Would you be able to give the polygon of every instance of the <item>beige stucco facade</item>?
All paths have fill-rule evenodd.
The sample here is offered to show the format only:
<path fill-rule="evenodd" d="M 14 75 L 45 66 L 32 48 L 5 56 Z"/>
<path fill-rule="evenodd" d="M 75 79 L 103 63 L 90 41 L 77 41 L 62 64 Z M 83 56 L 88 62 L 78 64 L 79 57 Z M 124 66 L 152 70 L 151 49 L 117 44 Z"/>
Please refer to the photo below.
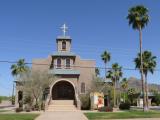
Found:
<path fill-rule="evenodd" d="M 70 83 L 73 87 L 74 88 L 74 92 L 75 100 L 80 99 L 77 97 L 81 94 L 85 94 L 90 88 L 93 77 L 95 74 L 95 60 L 81 59 L 77 54 L 73 53 L 71 47 L 72 40 L 70 37 L 64 36 L 66 37 L 58 37 L 56 40 L 57 46 L 54 46 L 58 49 L 52 55 L 48 55 L 48 57 L 47 58 L 37 59 L 33 59 L 32 63 L 32 70 L 36 70 L 47 71 L 50 73 L 48 74 L 53 74 L 56 76 L 58 76 L 56 80 L 49 86 L 50 90 L 49 95 L 47 96 L 51 97 L 47 99 L 55 98 L 53 96 L 53 88 L 58 82 L 63 81 Z M 61 96 L 55 99 L 62 99 L 63 96 L 64 95 L 58 95 Z M 63 86 L 62 89 L 66 90 L 66 91 L 70 89 L 65 89 Z M 64 94 L 65 97 L 63 99 L 68 99 Z M 66 93 L 69 94 L 69 93 L 70 92 Z"/>

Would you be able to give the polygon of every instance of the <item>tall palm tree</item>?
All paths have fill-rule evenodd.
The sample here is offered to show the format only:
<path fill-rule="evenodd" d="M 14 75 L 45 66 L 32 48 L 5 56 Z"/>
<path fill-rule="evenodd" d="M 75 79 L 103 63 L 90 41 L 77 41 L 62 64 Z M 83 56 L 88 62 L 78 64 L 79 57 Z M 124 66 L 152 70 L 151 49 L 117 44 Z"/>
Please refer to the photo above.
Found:
<path fill-rule="evenodd" d="M 25 59 L 19 59 L 17 63 L 12 65 L 11 66 L 11 74 L 16 78 L 14 79 L 18 79 L 18 76 L 19 78 L 21 74 L 28 71 L 29 69 L 29 68 L 25 63 Z M 12 105 L 13 103 L 14 89 L 14 84 L 13 82 L 13 86 L 12 97 Z"/>
<path fill-rule="evenodd" d="M 116 91 L 117 85 L 119 81 L 119 80 L 122 76 L 123 72 L 122 74 L 122 67 L 117 64 L 119 63 L 115 63 L 113 64 L 112 65 L 112 69 L 108 71 L 108 73 L 106 77 L 111 79 L 113 84 L 113 88 L 114 92 L 113 90 L 114 98 L 114 107 L 116 107 L 116 99 L 117 101 L 116 95 Z"/>
<path fill-rule="evenodd" d="M 144 93 L 144 88 L 145 90 L 144 85 L 143 70 L 143 64 L 142 66 L 143 61 L 142 56 L 142 29 L 148 24 L 149 20 L 148 9 L 142 5 L 138 5 L 133 7 L 128 10 L 128 14 L 127 18 L 129 22 L 129 25 L 132 25 L 132 28 L 139 31 L 139 35 L 140 47 L 140 67 L 141 73 L 140 71 L 141 75 L 142 86 L 143 100 L 143 109 L 145 112 L 146 106 L 146 97 Z"/>
<path fill-rule="evenodd" d="M 152 75 L 154 72 L 154 70 L 156 66 L 156 56 L 154 56 L 153 57 L 152 52 L 148 51 L 144 51 L 142 54 L 143 62 L 143 71 L 145 78 L 145 85 L 146 99 L 147 109 L 148 107 L 148 90 L 147 77 L 149 71 Z M 137 57 L 136 59 L 135 57 L 134 63 L 135 61 L 136 68 L 140 69 L 140 52 Z"/>
<path fill-rule="evenodd" d="M 109 52 L 105 51 L 104 51 L 102 55 L 101 53 L 101 58 L 103 61 L 105 65 L 105 77 L 106 79 L 106 75 L 107 71 L 106 72 L 107 68 L 106 65 L 107 67 L 107 62 L 109 62 L 111 58 L 111 56 Z"/>
<path fill-rule="evenodd" d="M 125 103 L 125 94 L 126 90 L 128 87 L 128 83 L 127 78 L 123 78 L 121 82 L 121 87 L 124 91 L 123 98 Z"/>

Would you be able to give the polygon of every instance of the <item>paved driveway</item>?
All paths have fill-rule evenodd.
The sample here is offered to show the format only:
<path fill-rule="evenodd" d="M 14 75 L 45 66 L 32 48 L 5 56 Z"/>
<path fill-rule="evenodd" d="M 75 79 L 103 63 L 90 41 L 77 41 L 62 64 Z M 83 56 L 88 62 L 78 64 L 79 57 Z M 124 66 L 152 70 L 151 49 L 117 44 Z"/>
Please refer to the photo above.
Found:
<path fill-rule="evenodd" d="M 65 112 L 61 111 L 56 111 L 52 112 L 46 112 L 42 113 L 39 117 L 36 118 L 36 120 L 88 120 L 85 116 L 81 111 L 63 111 Z"/>

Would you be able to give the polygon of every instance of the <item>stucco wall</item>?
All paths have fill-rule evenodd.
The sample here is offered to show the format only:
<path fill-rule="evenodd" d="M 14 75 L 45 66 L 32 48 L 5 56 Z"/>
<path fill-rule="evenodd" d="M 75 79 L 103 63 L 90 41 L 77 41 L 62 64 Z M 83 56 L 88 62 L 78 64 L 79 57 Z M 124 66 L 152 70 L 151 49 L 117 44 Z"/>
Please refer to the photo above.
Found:
<path fill-rule="evenodd" d="M 33 59 L 32 64 L 32 70 L 35 71 L 33 70 L 38 71 L 45 71 L 49 70 L 51 64 L 52 58 L 51 56 L 47 56 L 49 57 L 45 59 Z"/>
<path fill-rule="evenodd" d="M 81 60 L 79 56 L 76 56 L 75 65 L 75 66 L 79 66 L 74 68 L 78 70 L 80 70 L 80 75 L 78 83 L 79 81 L 78 85 L 79 83 L 78 88 L 80 91 L 81 89 L 81 83 L 84 82 L 85 84 L 86 90 L 89 90 L 90 88 L 93 77 L 94 75 L 95 77 L 95 66 L 96 62 L 93 60 Z"/>
<path fill-rule="evenodd" d="M 74 61 L 72 57 L 54 57 L 53 60 L 53 62 L 55 66 L 54 68 L 56 68 L 57 64 L 57 59 L 60 58 L 61 58 L 61 68 L 64 69 L 66 68 L 66 58 L 70 58 L 70 64 L 71 68 L 70 66 L 71 70 L 73 67 Z"/>
<path fill-rule="evenodd" d="M 71 42 L 68 40 L 61 40 L 57 42 L 57 51 L 63 51 L 62 48 L 62 42 L 65 41 L 66 43 L 66 51 L 70 51 L 71 49 Z"/>

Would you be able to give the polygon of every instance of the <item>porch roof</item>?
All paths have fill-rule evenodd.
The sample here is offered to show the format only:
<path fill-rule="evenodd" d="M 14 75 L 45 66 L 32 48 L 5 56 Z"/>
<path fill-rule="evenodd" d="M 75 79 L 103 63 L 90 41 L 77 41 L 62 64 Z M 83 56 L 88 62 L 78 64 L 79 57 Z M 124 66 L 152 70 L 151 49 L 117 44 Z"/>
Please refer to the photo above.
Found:
<path fill-rule="evenodd" d="M 80 71 L 79 70 L 67 69 L 51 69 L 49 72 L 49 73 L 57 75 L 80 75 Z"/>
<path fill-rule="evenodd" d="M 55 52 L 54 51 L 53 56 L 66 56 L 75 57 L 76 55 L 72 52 L 65 52 L 67 51 L 63 52 L 61 52 L 57 51 L 59 52 Z"/>

